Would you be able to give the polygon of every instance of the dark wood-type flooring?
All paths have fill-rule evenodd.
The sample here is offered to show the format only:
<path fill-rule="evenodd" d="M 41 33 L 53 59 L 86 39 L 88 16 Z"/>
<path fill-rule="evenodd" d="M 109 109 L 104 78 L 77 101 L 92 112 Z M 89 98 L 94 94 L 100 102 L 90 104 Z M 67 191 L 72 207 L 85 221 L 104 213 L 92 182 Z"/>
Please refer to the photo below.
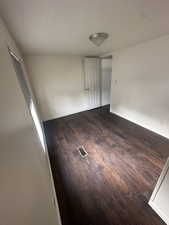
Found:
<path fill-rule="evenodd" d="M 45 130 L 52 169 L 63 225 L 162 225 L 164 223 L 148 204 L 149 199 L 166 160 L 169 154 L 169 140 L 117 116 L 113 114 L 109 113 L 109 107 L 103 107 L 98 109 L 92 110 L 45 122 Z M 88 158 L 82 158 L 76 149 L 79 145 L 83 145 L 88 153 Z"/>

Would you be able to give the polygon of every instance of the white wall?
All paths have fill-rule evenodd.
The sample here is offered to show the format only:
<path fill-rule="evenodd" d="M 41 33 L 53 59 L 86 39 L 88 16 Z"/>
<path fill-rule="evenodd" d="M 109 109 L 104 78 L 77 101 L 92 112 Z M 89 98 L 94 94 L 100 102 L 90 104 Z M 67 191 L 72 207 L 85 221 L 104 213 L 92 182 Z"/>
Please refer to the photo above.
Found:
<path fill-rule="evenodd" d="M 113 53 L 112 77 L 111 96 L 111 112 L 115 113 L 142 126 L 162 135 L 169 138 L 169 37 L 168 36 L 154 40 L 132 47 L 117 51 Z"/>
<path fill-rule="evenodd" d="M 2 224 L 11 225 L 35 225 L 39 224 L 44 225 L 48 224 L 51 225 L 55 225 L 60 224 L 59 214 L 56 201 L 56 209 L 54 206 L 53 201 L 54 195 L 53 190 L 53 186 L 50 175 L 50 170 L 47 159 L 47 153 L 45 153 L 37 134 L 34 124 L 27 107 L 24 97 L 17 79 L 15 71 L 10 57 L 8 52 L 7 45 L 19 56 L 21 55 L 0 18 L 0 76 L 1 80 L 0 85 L 0 102 L 1 106 L 0 115 L 0 181 L 0 216 Z"/>
<path fill-rule="evenodd" d="M 110 104 L 110 99 L 111 85 L 112 69 L 112 59 L 108 58 L 104 58 L 102 59 L 101 60 L 101 102 L 102 106 L 109 104 Z"/>
<path fill-rule="evenodd" d="M 88 101 L 87 94 L 84 90 L 84 75 L 82 63 L 82 57 L 78 56 L 25 56 L 25 60 L 30 78 L 32 84 L 36 95 L 43 120 L 48 120 L 82 111 L 87 110 L 88 106 Z"/>

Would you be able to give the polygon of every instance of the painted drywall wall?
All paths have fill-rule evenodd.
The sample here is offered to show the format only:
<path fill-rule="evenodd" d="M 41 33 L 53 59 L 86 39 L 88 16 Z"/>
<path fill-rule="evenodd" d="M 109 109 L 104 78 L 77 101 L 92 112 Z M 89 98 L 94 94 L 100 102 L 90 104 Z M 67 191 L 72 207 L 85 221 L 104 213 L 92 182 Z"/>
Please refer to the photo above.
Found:
<path fill-rule="evenodd" d="M 87 93 L 84 89 L 84 77 L 82 57 L 76 56 L 25 56 L 25 60 L 28 71 L 29 77 L 35 92 L 42 117 L 43 120 L 48 120 L 72 114 L 78 112 L 83 111 L 88 109 L 88 100 Z"/>
<path fill-rule="evenodd" d="M 13 40 L 9 34 L 4 24 L 0 18 L 0 76 L 1 80 L 0 85 L 0 102 L 1 106 L 0 117 L 0 179 L 1 183 L 0 188 L 0 216 L 2 224 L 11 225 L 9 224 L 18 225 L 35 225 L 40 224 L 44 225 L 48 224 L 53 225 L 60 225 L 60 221 L 58 207 L 56 201 L 56 209 L 54 205 L 54 198 L 53 187 L 50 175 L 50 169 L 47 160 L 47 155 L 42 146 L 38 137 L 33 121 L 31 117 L 18 81 L 16 75 L 8 50 L 7 44 L 19 58 L 21 55 Z"/>
<path fill-rule="evenodd" d="M 115 113 L 125 118 L 138 124 L 155 132 L 169 138 L 169 35 L 161 38 L 154 40 L 132 47 L 117 51 L 113 53 L 112 75 L 111 92 L 111 112 Z"/>
<path fill-rule="evenodd" d="M 110 58 L 104 58 L 102 59 L 101 60 L 101 102 L 102 106 L 109 104 L 110 104 L 110 100 L 111 86 L 112 69 L 112 59 Z"/>

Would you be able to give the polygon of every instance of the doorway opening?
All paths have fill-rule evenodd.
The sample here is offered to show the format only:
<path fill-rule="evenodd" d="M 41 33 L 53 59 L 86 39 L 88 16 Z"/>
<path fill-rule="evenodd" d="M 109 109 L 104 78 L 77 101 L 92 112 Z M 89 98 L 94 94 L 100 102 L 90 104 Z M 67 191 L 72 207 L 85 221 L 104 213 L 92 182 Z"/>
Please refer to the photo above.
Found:
<path fill-rule="evenodd" d="M 111 56 L 103 57 L 99 60 L 101 60 L 100 64 L 101 62 L 101 77 L 100 75 L 101 79 L 100 81 L 101 85 L 101 106 L 109 105 L 111 100 L 111 86 L 112 70 L 112 56 L 110 55 Z"/>

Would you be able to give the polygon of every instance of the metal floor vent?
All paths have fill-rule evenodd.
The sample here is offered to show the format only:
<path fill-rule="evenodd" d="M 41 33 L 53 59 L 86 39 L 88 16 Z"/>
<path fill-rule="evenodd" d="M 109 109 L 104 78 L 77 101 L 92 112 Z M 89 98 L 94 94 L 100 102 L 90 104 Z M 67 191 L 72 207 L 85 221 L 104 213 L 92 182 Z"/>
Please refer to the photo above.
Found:
<path fill-rule="evenodd" d="M 76 149 L 78 150 L 81 157 L 84 158 L 88 155 L 88 154 L 85 149 L 84 146 L 80 146 Z"/>

